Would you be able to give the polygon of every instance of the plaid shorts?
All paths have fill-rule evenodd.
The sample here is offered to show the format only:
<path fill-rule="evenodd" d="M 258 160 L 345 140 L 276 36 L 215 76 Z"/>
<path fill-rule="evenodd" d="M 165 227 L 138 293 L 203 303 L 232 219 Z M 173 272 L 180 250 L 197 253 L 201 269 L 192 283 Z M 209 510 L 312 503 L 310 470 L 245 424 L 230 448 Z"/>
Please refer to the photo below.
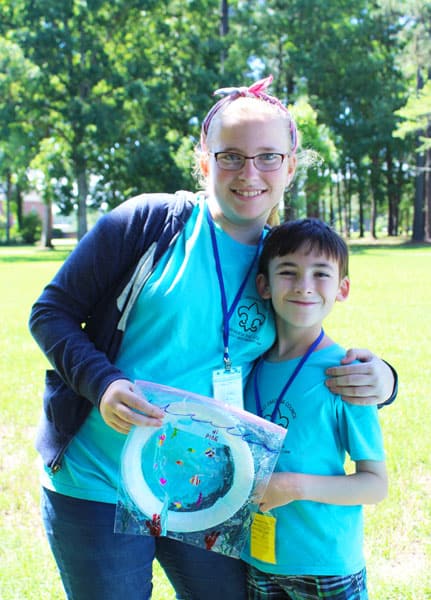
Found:
<path fill-rule="evenodd" d="M 320 599 L 341 600 L 368 600 L 366 585 L 366 568 L 356 574 L 344 576 L 287 576 L 265 573 L 249 565 L 247 574 L 248 596 L 249 600 L 316 600 Z"/>

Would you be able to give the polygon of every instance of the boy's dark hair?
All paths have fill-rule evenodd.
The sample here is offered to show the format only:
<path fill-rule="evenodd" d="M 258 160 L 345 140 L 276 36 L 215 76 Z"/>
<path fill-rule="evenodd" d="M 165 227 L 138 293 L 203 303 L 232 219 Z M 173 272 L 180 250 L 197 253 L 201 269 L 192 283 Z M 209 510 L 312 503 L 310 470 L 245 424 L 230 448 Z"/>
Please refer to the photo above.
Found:
<path fill-rule="evenodd" d="M 293 253 L 304 245 L 308 247 L 308 251 L 316 250 L 329 258 L 336 260 L 339 266 L 340 280 L 348 275 L 348 247 L 344 240 L 329 226 L 321 220 L 314 218 L 305 218 L 287 222 L 273 228 L 265 239 L 264 247 L 259 260 L 258 271 L 268 277 L 268 267 L 271 259 Z"/>

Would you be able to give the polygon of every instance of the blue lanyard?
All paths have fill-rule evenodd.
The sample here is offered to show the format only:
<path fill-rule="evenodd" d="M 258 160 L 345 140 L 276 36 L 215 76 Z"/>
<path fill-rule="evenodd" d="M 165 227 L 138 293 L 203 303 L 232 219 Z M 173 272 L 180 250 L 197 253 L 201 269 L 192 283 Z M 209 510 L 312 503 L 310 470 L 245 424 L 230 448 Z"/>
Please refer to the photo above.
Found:
<path fill-rule="evenodd" d="M 298 375 L 304 365 L 321 341 L 324 335 L 323 327 L 318 336 L 304 354 L 288 380 L 284 386 L 277 400 L 273 411 L 270 417 L 270 421 L 274 422 L 281 403 L 285 395 Z M 262 357 L 258 362 L 255 368 L 253 378 L 253 382 L 256 405 L 257 415 L 262 418 L 263 414 L 257 380 L 263 361 Z"/>
<path fill-rule="evenodd" d="M 224 353 L 223 358 L 226 371 L 231 369 L 231 361 L 229 355 L 229 322 L 236 308 L 261 251 L 263 242 L 264 230 L 261 233 L 256 251 L 252 261 L 233 301 L 229 309 L 228 307 L 226 293 L 223 277 L 221 262 L 216 237 L 214 223 L 207 207 L 207 218 L 209 225 L 217 275 L 220 289 L 223 315 L 223 333 Z"/>

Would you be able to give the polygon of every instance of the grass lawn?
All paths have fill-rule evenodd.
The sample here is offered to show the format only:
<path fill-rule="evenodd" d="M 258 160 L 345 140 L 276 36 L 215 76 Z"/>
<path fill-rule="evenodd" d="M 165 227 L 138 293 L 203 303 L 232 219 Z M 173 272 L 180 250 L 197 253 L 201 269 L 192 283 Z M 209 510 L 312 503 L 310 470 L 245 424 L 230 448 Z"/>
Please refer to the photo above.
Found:
<path fill-rule="evenodd" d="M 431 371 L 430 367 L 431 321 L 431 247 L 404 245 L 368 245 L 360 243 L 351 246 L 351 269 L 352 291 L 348 302 L 338 305 L 326 324 L 326 331 L 343 345 L 369 348 L 392 363 L 398 371 L 401 382 L 396 403 L 380 412 L 386 443 L 390 481 L 390 496 L 377 507 L 366 507 L 366 549 L 371 600 L 423 600 L 431 598 Z M 0 553 L 0 599 L 5 600 L 51 600 L 63 598 L 62 589 L 41 526 L 38 508 L 38 458 L 33 446 L 35 431 L 40 411 L 45 360 L 27 331 L 27 320 L 31 305 L 68 253 L 68 248 L 59 246 L 53 251 L 25 248 L 0 248 L 0 274 L 2 289 L 0 300 L 1 326 L 0 351 L 0 434 L 1 444 L 0 467 L 1 472 L 0 523 L 2 538 Z M 174 596 L 163 574 L 156 564 L 153 599 L 170 600 Z"/>

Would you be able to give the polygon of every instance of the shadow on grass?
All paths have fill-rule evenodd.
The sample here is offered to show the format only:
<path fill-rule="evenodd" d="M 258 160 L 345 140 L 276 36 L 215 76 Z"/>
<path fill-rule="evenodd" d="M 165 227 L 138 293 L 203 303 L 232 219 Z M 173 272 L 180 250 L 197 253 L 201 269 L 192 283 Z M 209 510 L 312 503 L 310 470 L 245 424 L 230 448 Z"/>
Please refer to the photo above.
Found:
<path fill-rule="evenodd" d="M 35 246 L 15 245 L 8 246 L 4 245 L 0 245 L 0 263 L 48 262 L 63 262 L 69 255 L 75 247 L 76 241 L 65 243 L 58 242 L 51 248 L 43 248 Z M 348 240 L 349 252 L 352 254 L 364 254 L 370 251 L 381 250 L 401 250 L 405 251 L 422 249 L 431 249 L 431 243 L 416 243 L 409 240 L 403 240 L 399 238 L 395 238 L 387 242 L 387 237 L 384 241 L 374 240 L 370 241 L 370 237 L 365 240 Z"/>
<path fill-rule="evenodd" d="M 378 240 L 370 242 L 368 241 L 348 240 L 349 252 L 352 254 L 364 254 L 369 251 L 382 250 L 401 250 L 406 251 L 417 250 L 422 248 L 427 250 L 431 249 L 431 243 L 420 243 L 409 241 L 400 241 L 395 238 L 393 243 L 385 241 L 379 242 Z"/>
<path fill-rule="evenodd" d="M 4 245 L 0 246 L 0 263 L 49 262 L 63 262 L 70 254 L 76 244 L 62 244 L 60 243 L 51 248 L 44 248 L 35 246 L 15 245 L 8 246 Z"/>

